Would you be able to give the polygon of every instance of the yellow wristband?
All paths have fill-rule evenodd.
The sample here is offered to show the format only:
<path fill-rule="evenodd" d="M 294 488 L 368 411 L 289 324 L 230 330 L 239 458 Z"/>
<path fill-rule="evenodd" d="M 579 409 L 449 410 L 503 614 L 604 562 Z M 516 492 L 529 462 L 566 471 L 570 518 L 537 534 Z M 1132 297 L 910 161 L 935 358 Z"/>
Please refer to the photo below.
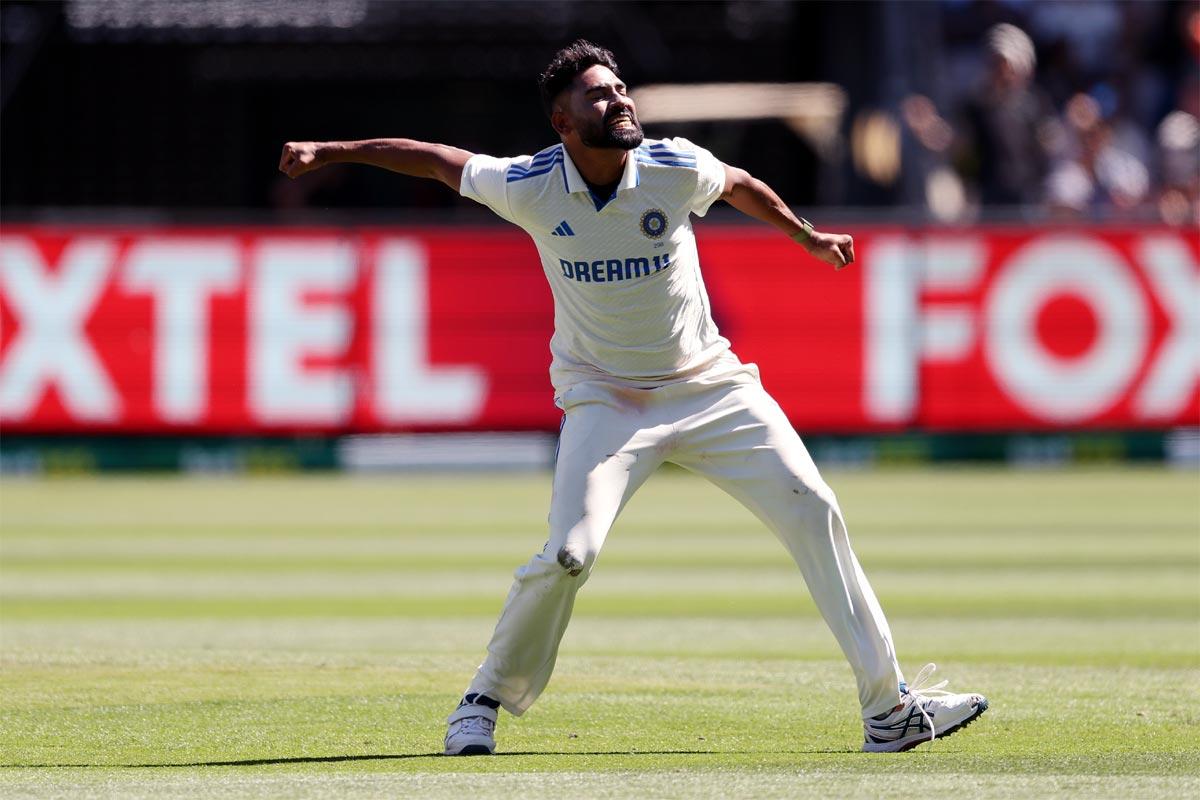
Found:
<path fill-rule="evenodd" d="M 791 236 L 792 239 L 798 243 L 802 243 L 806 241 L 811 237 L 815 227 L 807 219 L 800 217 L 799 221 L 802 227 L 802 231 Z"/>

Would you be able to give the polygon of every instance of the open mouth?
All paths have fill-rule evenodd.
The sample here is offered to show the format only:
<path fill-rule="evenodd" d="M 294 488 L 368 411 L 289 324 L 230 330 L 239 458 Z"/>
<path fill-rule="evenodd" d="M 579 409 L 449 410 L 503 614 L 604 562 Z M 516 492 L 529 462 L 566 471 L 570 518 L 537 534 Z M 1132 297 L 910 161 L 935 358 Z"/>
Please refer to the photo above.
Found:
<path fill-rule="evenodd" d="M 627 112 L 623 112 L 614 116 L 609 122 L 609 126 L 616 129 L 625 128 L 634 128 L 635 124 L 632 115 Z"/>

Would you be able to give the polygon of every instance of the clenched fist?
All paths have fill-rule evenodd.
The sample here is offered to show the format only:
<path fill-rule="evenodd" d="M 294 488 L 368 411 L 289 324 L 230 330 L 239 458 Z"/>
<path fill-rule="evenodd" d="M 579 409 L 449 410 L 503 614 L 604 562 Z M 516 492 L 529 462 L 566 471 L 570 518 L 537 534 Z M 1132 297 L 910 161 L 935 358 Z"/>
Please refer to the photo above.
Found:
<path fill-rule="evenodd" d="M 809 237 L 801 243 L 809 254 L 820 260 L 833 266 L 839 270 L 853 263 L 855 259 L 853 247 L 853 240 L 851 236 L 846 234 L 832 234 L 813 231 Z"/>
<path fill-rule="evenodd" d="M 294 178 L 319 168 L 324 165 L 320 157 L 320 142 L 287 142 L 283 147 L 279 166 L 279 170 L 284 173 L 290 178 Z"/>

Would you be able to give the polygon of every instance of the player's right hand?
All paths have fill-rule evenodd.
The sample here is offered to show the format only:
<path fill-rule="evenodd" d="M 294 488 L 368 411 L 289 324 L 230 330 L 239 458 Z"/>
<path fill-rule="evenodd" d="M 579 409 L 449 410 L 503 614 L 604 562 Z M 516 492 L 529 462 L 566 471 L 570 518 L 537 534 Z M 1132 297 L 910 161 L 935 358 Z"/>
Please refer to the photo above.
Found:
<path fill-rule="evenodd" d="M 294 178 L 323 166 L 323 162 L 319 159 L 319 142 L 286 142 L 283 149 L 278 169 L 290 178 Z"/>

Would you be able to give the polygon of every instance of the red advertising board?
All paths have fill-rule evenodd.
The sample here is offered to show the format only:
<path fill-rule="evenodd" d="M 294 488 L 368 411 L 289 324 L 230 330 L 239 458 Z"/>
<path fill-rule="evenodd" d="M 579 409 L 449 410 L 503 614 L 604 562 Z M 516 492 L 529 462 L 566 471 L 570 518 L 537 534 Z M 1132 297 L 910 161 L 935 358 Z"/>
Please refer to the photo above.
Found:
<path fill-rule="evenodd" d="M 7 432 L 89 431 L 250 433 L 554 428 L 558 419 L 547 374 L 554 308 L 536 253 L 523 233 L 501 229 L 64 228 L 7 226 L 0 236 L 0 423 Z M 1159 428 L 1200 422 L 1200 245 L 1192 234 L 1170 229 L 854 230 L 858 260 L 852 269 L 834 273 L 767 229 L 700 226 L 698 247 L 716 321 L 743 360 L 759 363 L 765 383 L 801 431 Z"/>

